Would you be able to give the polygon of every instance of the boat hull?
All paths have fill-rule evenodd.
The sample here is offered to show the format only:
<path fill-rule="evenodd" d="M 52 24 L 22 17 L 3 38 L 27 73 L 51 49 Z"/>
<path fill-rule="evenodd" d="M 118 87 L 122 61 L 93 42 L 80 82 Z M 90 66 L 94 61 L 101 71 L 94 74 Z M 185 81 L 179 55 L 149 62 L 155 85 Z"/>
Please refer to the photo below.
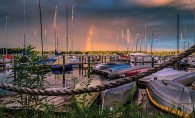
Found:
<path fill-rule="evenodd" d="M 132 99 L 136 91 L 136 82 L 132 82 L 127 84 L 126 84 L 118 87 L 105 90 L 101 92 L 101 106 L 103 110 L 103 108 L 107 108 L 111 109 L 116 107 L 116 105 L 121 105 L 125 103 L 130 100 L 131 97 Z"/>
<path fill-rule="evenodd" d="M 125 77 L 127 77 L 135 75 L 141 72 L 144 72 L 150 69 L 151 68 L 142 68 L 144 69 L 139 69 L 130 71 L 126 73 L 125 72 Z"/>
<path fill-rule="evenodd" d="M 146 90 L 147 92 L 147 94 L 151 102 L 156 106 L 161 109 L 179 116 L 184 117 L 185 115 L 185 117 L 189 116 L 190 112 L 191 114 L 193 110 L 192 104 L 192 100 L 191 97 L 190 92 L 187 87 L 177 82 L 171 81 L 167 81 L 153 80 L 148 83 L 148 86 Z"/>
<path fill-rule="evenodd" d="M 59 64 L 54 64 L 56 65 L 52 65 L 52 70 L 63 70 L 63 65 Z M 65 66 L 65 70 L 69 70 L 72 71 L 73 69 L 72 68 L 72 64 L 66 64 Z"/>

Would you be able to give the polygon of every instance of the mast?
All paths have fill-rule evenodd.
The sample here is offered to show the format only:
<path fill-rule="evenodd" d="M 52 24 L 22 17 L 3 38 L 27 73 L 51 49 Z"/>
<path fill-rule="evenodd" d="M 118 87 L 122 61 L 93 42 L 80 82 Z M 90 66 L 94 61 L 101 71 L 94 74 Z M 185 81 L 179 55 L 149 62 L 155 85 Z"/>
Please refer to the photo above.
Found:
<path fill-rule="evenodd" d="M 145 55 L 146 53 L 146 23 L 145 26 L 145 34 L 144 32 L 145 36 Z"/>
<path fill-rule="evenodd" d="M 2 40 L 1 44 L 4 44 L 4 40 L 3 42 L 4 36 L 4 31 L 2 31 L 2 38 L 1 42 Z M 4 47 L 5 46 L 1 45 L 3 49 L 2 52 L 3 56 L 4 54 Z"/>
<path fill-rule="evenodd" d="M 195 44 L 195 7 L 194 9 L 194 46 Z"/>
<path fill-rule="evenodd" d="M 179 13 L 177 16 L 177 56 L 179 53 Z"/>
<path fill-rule="evenodd" d="M 24 40 L 23 45 L 24 50 L 24 54 L 26 54 L 25 50 L 26 46 L 26 38 L 25 34 L 26 28 L 25 30 L 26 25 L 25 27 L 26 23 L 25 18 L 25 0 L 23 1 L 24 7 L 24 13 L 23 26 L 23 31 L 24 35 L 23 33 L 24 37 L 23 36 Z"/>
<path fill-rule="evenodd" d="M 91 53 L 93 49 L 93 39 L 92 34 L 93 36 L 93 29 L 91 32 L 91 37 L 90 35 L 91 41 Z"/>
<path fill-rule="evenodd" d="M 73 47 L 73 41 L 74 43 L 73 36 L 74 24 L 74 4 L 73 2 L 72 9 L 72 52 L 74 48 Z"/>
<path fill-rule="evenodd" d="M 186 25 L 185 28 L 185 34 L 184 47 L 184 52 L 185 50 L 187 37 L 186 30 Z"/>
<path fill-rule="evenodd" d="M 122 42 L 123 50 L 124 52 L 124 40 L 123 36 L 124 38 L 123 33 L 123 29 L 121 32 L 122 38 Z"/>
<path fill-rule="evenodd" d="M 67 50 L 67 54 L 68 52 L 68 46 L 69 48 L 68 42 L 69 44 L 68 37 L 68 5 L 66 3 L 66 38 Z"/>
<path fill-rule="evenodd" d="M 117 43 L 116 48 L 117 53 L 118 51 L 118 30 L 117 32 L 117 36 L 116 43 Z"/>
<path fill-rule="evenodd" d="M 7 24 L 8 20 L 8 16 L 6 14 L 6 56 L 8 53 L 8 29 Z"/>
<path fill-rule="evenodd" d="M 138 39 L 139 33 L 137 33 L 136 44 L 136 54 L 137 52 Z"/>
<path fill-rule="evenodd" d="M 45 50 L 48 51 L 48 47 L 47 40 L 47 33 L 45 29 L 45 48 L 46 46 Z"/>
<path fill-rule="evenodd" d="M 154 30 L 152 34 L 152 35 L 151 48 L 151 53 L 152 55 L 152 50 L 153 42 Z"/>
<path fill-rule="evenodd" d="M 41 35 L 41 41 L 42 53 L 42 58 L 43 56 L 43 42 L 42 29 L 42 20 L 41 11 L 40 0 L 39 1 L 39 5 L 40 17 L 40 23 Z M 43 62 L 43 61 L 42 60 L 42 62 Z"/>
<path fill-rule="evenodd" d="M 190 46 L 190 40 L 187 32 L 188 42 L 188 50 Z"/>
<path fill-rule="evenodd" d="M 130 33 L 128 28 L 127 31 L 127 40 L 128 46 L 127 47 L 127 51 L 129 51 L 129 45 Z"/>
<path fill-rule="evenodd" d="M 54 49 L 55 47 L 54 51 L 56 55 L 57 49 L 55 48 L 57 48 L 56 44 L 57 46 L 57 30 L 56 32 L 57 28 L 56 30 L 57 25 L 56 22 L 57 18 L 57 14 L 58 8 L 56 3 L 56 7 L 54 17 L 54 21 L 53 25 L 54 31 L 55 35 L 54 33 L 55 37 L 54 42 Z"/>

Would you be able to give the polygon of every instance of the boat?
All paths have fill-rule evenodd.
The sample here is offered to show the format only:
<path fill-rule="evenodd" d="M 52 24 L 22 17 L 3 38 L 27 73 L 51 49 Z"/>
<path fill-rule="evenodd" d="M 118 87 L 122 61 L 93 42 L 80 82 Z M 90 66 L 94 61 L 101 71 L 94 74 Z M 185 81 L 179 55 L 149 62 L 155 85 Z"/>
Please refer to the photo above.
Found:
<path fill-rule="evenodd" d="M 93 70 L 100 70 L 109 69 L 109 68 L 121 65 L 131 65 L 127 63 L 113 62 L 107 62 L 105 63 L 100 63 L 93 65 Z"/>
<path fill-rule="evenodd" d="M 128 65 L 120 65 L 116 66 L 109 68 L 109 71 L 112 72 L 124 69 L 126 68 L 130 68 L 132 66 Z"/>
<path fill-rule="evenodd" d="M 91 93 L 87 93 L 76 95 L 74 97 L 76 101 L 76 103 L 78 107 L 78 108 L 82 109 L 84 107 L 90 107 L 91 105 L 94 101 L 100 94 L 100 92 L 93 92 Z M 85 81 L 80 81 L 75 85 L 75 89 L 79 89 L 84 88 L 92 87 L 96 86 L 101 85 L 101 81 L 98 79 L 93 79 L 88 83 L 87 81 L 83 82 Z"/>
<path fill-rule="evenodd" d="M 179 83 L 174 81 L 158 80 L 151 80 L 148 84 L 147 88 L 146 89 L 147 94 L 150 100 L 154 105 L 163 110 L 181 117 L 189 117 L 189 115 L 193 112 L 194 106 L 194 99 L 190 98 L 192 97 L 191 94 L 192 93 L 187 86 L 185 86 Z"/>
<path fill-rule="evenodd" d="M 166 80 L 175 81 L 180 83 L 184 85 L 188 85 L 192 84 L 195 80 L 195 73 L 193 72 L 187 72 L 183 70 L 173 70 L 175 69 L 168 67 L 170 68 L 165 68 L 151 75 L 145 77 L 138 80 L 138 83 L 144 85 L 144 86 L 147 85 L 148 82 L 152 80 Z"/>
<path fill-rule="evenodd" d="M 127 77 L 135 75 L 139 73 L 144 72 L 150 69 L 151 68 L 140 68 L 142 69 L 137 69 L 130 71 L 126 73 L 125 72 L 125 77 Z"/>
<path fill-rule="evenodd" d="M 107 108 L 111 110 L 120 105 L 122 105 L 131 100 L 136 92 L 137 88 L 136 87 L 136 82 L 132 82 L 124 85 L 121 85 L 121 86 L 109 89 L 107 89 L 101 92 L 101 107 L 102 109 Z M 111 82 L 113 81 L 117 81 L 115 80 L 111 80 Z"/>
<path fill-rule="evenodd" d="M 63 70 L 63 65 L 65 68 L 65 70 L 72 70 L 72 61 L 71 63 L 69 59 L 65 59 L 64 64 L 63 63 L 63 57 L 58 57 L 58 58 L 52 65 L 52 70 Z"/>
<path fill-rule="evenodd" d="M 124 74 L 130 71 L 136 70 L 137 69 L 150 68 L 151 68 L 151 65 L 137 65 L 139 66 L 134 66 L 130 68 L 127 68 L 120 70 L 108 73 L 108 78 L 110 78 L 111 79 L 116 77 L 117 76 L 123 75 Z"/>

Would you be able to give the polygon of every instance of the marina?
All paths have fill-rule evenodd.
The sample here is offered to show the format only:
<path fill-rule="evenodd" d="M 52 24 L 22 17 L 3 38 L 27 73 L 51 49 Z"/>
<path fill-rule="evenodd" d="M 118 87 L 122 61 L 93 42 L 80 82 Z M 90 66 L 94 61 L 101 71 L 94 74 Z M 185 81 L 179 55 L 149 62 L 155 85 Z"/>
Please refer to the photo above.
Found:
<path fill-rule="evenodd" d="M 195 23 L 195 1 L 153 0 L 130 0 L 116 1 L 108 0 L 104 1 L 100 0 L 96 1 L 61 1 L 48 0 L 46 1 L 36 0 L 32 1 L 26 0 L 12 1 L 2 0 L 0 7 L 0 113 L 0 117 L 13 118 L 30 118 L 100 118 L 144 118 L 173 117 L 195 118 Z"/>

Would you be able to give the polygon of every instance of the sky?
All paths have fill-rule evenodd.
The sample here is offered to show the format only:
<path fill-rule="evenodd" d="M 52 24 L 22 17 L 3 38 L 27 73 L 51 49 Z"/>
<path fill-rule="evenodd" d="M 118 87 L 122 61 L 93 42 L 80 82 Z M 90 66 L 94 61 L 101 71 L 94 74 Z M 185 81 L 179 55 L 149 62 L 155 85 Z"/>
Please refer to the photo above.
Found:
<path fill-rule="evenodd" d="M 58 39 L 58 51 L 67 51 L 67 39 L 68 41 L 68 50 L 87 51 L 127 51 L 125 50 L 135 51 L 137 46 L 137 51 L 150 51 L 153 38 L 152 51 L 177 51 L 177 17 L 179 13 L 179 50 L 181 51 L 189 47 L 193 45 L 194 41 L 194 14 L 195 0 L 40 0 L 41 13 L 42 19 L 42 32 L 44 44 L 44 50 L 55 50 L 55 39 Z M 39 0 L 25 0 L 25 6 L 24 4 L 24 0 L 0 0 L 0 47 L 23 47 L 24 41 L 24 37 L 25 35 L 26 44 L 31 44 L 36 47 L 36 50 L 41 50 L 41 28 L 40 21 Z M 57 4 L 57 10 L 56 21 L 54 18 Z M 54 27 L 53 23 L 56 23 L 56 28 Z"/>

